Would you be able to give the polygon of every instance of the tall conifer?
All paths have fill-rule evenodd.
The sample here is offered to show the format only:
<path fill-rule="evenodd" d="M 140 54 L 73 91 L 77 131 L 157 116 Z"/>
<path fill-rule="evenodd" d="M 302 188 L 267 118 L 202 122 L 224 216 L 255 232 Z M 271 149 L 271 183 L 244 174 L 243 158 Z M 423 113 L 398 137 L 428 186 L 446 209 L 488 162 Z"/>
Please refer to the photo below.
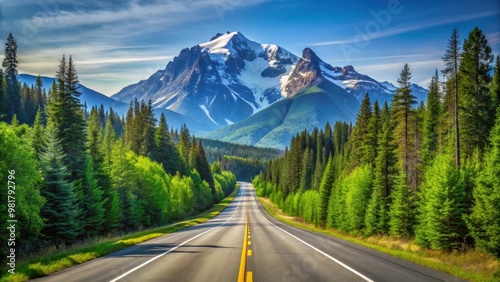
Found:
<path fill-rule="evenodd" d="M 438 130 L 441 113 L 440 93 L 439 88 L 439 79 L 437 69 L 434 77 L 433 75 L 429 89 L 427 101 L 427 105 L 424 118 L 423 140 L 422 155 L 424 164 L 427 166 L 437 153 L 439 136 L 438 134 L 439 130 Z"/>
<path fill-rule="evenodd" d="M 60 143 L 57 138 L 57 132 L 53 125 L 48 124 L 46 142 L 42 153 L 40 159 L 44 180 L 43 186 L 41 190 L 41 195 L 47 200 L 41 211 L 41 215 L 46 220 L 43 232 L 48 238 L 66 243 L 71 243 L 79 235 L 80 223 L 77 219 L 79 211 L 79 204 L 74 189 L 68 179 L 68 172 L 63 162 L 64 155 Z"/>
<path fill-rule="evenodd" d="M 458 71 L 460 63 L 460 43 L 459 34 L 457 28 L 454 28 L 448 41 L 447 50 L 442 58 L 445 64 L 445 69 L 442 71 L 447 80 L 447 98 L 445 95 L 445 101 L 449 101 L 452 105 L 447 105 L 449 110 L 452 114 L 452 118 L 454 126 L 455 152 L 455 163 L 457 167 L 460 167 L 460 156 L 461 152 L 460 147 L 460 135 L 459 112 L 459 96 Z"/>
<path fill-rule="evenodd" d="M 483 149 L 487 143 L 487 137 L 493 125 L 494 121 L 495 109 L 492 108 L 492 99 L 488 88 L 490 80 L 489 72 L 491 71 L 490 65 L 493 60 L 492 50 L 487 41 L 486 37 L 480 29 L 476 27 L 469 34 L 468 38 L 464 41 L 459 70 L 459 100 L 460 111 L 459 115 L 460 119 L 460 140 L 462 144 L 464 156 L 470 157 L 476 148 Z"/>
<path fill-rule="evenodd" d="M 5 47 L 5 55 L 2 64 L 5 73 L 6 89 L 6 115 L 5 120 L 10 121 L 14 115 L 17 115 L 24 123 L 24 117 L 22 109 L 21 96 L 21 90 L 18 83 L 18 73 L 17 69 L 18 65 L 17 54 L 17 43 L 11 32 L 6 40 Z"/>

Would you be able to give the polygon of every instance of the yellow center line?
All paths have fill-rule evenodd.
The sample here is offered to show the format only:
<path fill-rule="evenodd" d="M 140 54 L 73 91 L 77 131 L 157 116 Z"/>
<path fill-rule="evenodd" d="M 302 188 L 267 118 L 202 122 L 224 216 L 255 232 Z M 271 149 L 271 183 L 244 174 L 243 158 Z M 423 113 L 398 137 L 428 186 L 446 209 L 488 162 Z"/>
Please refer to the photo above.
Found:
<path fill-rule="evenodd" d="M 244 279 L 249 277 L 246 277 L 245 277 L 248 248 L 248 241 L 246 237 L 250 237 L 246 234 L 249 234 L 248 213 L 248 202 L 246 202 L 245 227 L 241 257 L 239 272 L 238 278 L 238 282 L 252 281 L 252 279 L 248 280 Z M 248 272 L 247 275 L 248 276 Z"/>
<path fill-rule="evenodd" d="M 246 281 L 248 282 L 252 282 L 253 280 L 253 275 L 251 271 L 249 271 L 247 272 Z"/>

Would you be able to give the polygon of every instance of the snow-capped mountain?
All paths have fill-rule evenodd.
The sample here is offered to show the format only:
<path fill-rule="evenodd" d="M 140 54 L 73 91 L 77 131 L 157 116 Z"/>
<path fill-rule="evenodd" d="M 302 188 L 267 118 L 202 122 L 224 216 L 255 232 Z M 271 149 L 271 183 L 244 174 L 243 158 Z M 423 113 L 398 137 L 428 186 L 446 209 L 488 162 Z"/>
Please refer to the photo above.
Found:
<path fill-rule="evenodd" d="M 126 103 L 134 99 L 152 100 L 155 108 L 168 109 L 188 117 L 201 128 L 192 128 L 200 133 L 212 131 L 243 120 L 264 109 L 276 102 L 291 97 L 303 88 L 312 84 L 312 78 L 320 76 L 344 90 L 359 101 L 368 92 L 372 100 L 391 101 L 396 87 L 388 82 L 379 82 L 367 75 L 358 73 L 353 66 L 333 66 L 323 61 L 307 47 L 304 51 L 303 60 L 313 59 L 318 65 L 312 69 L 307 69 L 298 56 L 275 44 L 261 44 L 250 40 L 239 32 L 228 32 L 214 36 L 210 41 L 182 50 L 163 70 L 159 70 L 147 79 L 124 88 L 111 97 Z M 427 90 L 416 87 L 418 99 L 425 98 Z"/>
<path fill-rule="evenodd" d="M 123 89 L 112 97 L 125 102 L 135 99 L 151 99 L 155 107 L 169 109 L 191 117 L 205 124 L 208 131 L 240 121 L 281 99 L 281 80 L 283 75 L 288 73 L 299 58 L 279 46 L 271 44 L 259 44 L 248 39 L 239 32 L 231 32 L 214 36 L 210 41 L 193 47 L 184 49 L 168 64 L 164 70 L 160 70 L 147 79 Z"/>

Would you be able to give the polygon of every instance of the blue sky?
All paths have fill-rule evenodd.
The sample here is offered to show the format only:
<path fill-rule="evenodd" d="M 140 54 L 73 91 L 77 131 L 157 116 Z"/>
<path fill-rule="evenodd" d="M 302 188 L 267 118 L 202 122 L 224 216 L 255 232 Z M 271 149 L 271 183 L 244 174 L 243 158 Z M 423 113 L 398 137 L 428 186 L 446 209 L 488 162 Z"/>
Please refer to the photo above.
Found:
<path fill-rule="evenodd" d="M 166 65 L 181 49 L 205 42 L 218 32 L 240 31 L 249 39 L 262 43 L 275 43 L 300 56 L 304 47 L 310 47 L 325 61 L 335 66 L 353 65 L 358 71 L 381 81 L 395 82 L 404 63 L 408 63 L 413 73 L 412 81 L 427 87 L 435 69 L 441 70 L 443 66 L 441 59 L 452 28 L 457 27 L 463 40 L 476 25 L 484 31 L 495 54 L 500 54 L 500 5 L 498 0 L 443 0 L 439 1 L 395 0 L 324 1 L 288 0 L 205 0 L 173 1 L 149 0 L 114 1 L 94 0 L 84 1 L 66 0 L 0 0 L 0 39 L 2 46 L 9 32 L 13 32 L 18 44 L 19 72 L 54 76 L 61 54 L 72 55 L 82 84 L 111 96 L 125 86 L 146 78 Z"/>

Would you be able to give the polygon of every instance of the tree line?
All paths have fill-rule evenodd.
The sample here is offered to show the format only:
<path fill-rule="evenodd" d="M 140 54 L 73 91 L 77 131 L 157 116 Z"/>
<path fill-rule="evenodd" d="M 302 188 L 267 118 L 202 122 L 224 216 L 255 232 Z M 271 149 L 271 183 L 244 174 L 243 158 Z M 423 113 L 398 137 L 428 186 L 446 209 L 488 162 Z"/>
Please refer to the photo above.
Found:
<path fill-rule="evenodd" d="M 201 139 L 203 145 L 209 162 L 219 162 L 223 170 L 231 171 L 241 181 L 249 181 L 264 170 L 269 160 L 277 158 L 283 154 L 282 150 L 271 148 L 263 148 L 215 140 L 205 139 Z"/>
<path fill-rule="evenodd" d="M 70 245 L 76 242 L 105 235 L 123 233 L 161 225 L 195 214 L 210 208 L 234 190 L 236 183 L 234 174 L 222 170 L 219 163 L 210 165 L 201 142 L 192 137 L 186 125 L 181 128 L 178 144 L 174 140 L 163 113 L 158 121 L 153 112 L 151 103 L 132 101 L 124 121 L 111 109 L 92 107 L 88 113 L 80 102 L 78 75 L 72 57 L 62 57 L 56 75 L 56 79 L 46 95 L 40 77 L 34 87 L 21 87 L 17 79 L 17 45 L 11 33 L 6 42 L 4 63 L 5 73 L 0 68 L 0 116 L 9 122 L 0 122 L 0 169 L 4 172 L 15 170 L 16 198 L 15 214 L 17 221 L 17 249 L 26 254 L 51 245 Z M 7 206 L 2 204 L 0 208 L 1 227 L 5 230 L 7 219 Z M 0 173 L 2 195 L 7 195 L 7 173 Z M 2 249 L 7 247 L 6 238 L 0 238 Z M 23 98 L 21 89 L 26 89 L 32 93 Z M 34 101 L 38 101 L 28 112 L 25 108 Z M 36 108 L 32 122 L 28 113 Z"/>
<path fill-rule="evenodd" d="M 500 58 L 493 64 L 494 57 L 484 34 L 476 26 L 462 43 L 457 30 L 453 30 L 443 57 L 445 64 L 441 79 L 437 70 L 432 78 L 426 104 L 417 104 L 409 88 L 411 77 L 409 65 L 405 64 L 397 81 L 399 85 L 391 103 L 380 106 L 376 100 L 372 103 L 367 93 L 362 101 L 354 128 L 344 123 L 337 123 L 332 131 L 328 124 L 322 131 L 303 132 L 295 137 L 281 159 L 270 161 L 267 169 L 253 180 L 259 195 L 268 197 L 287 213 L 303 217 L 305 221 L 327 228 L 332 228 L 366 236 L 384 234 L 396 237 L 414 238 L 420 247 L 451 251 L 475 247 L 500 257 Z"/>

